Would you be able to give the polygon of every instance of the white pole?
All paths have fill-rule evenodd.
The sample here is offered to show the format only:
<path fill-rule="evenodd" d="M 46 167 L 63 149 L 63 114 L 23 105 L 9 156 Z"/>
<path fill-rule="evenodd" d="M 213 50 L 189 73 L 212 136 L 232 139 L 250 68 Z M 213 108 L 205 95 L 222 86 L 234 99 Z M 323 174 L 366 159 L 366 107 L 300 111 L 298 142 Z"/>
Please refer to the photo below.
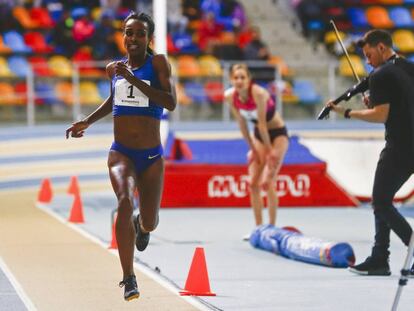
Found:
<path fill-rule="evenodd" d="M 154 34 L 154 48 L 156 54 L 163 54 L 167 56 L 167 9 L 167 5 L 166 0 L 153 0 L 153 14 L 155 27 Z M 160 125 L 160 129 L 161 141 L 164 148 L 166 147 L 167 137 L 168 139 L 169 127 L 168 114 L 165 108 L 163 115 Z"/>
<path fill-rule="evenodd" d="M 34 73 L 32 69 L 32 67 L 29 67 L 26 78 L 27 92 L 27 126 L 32 127 L 30 126 L 34 126 L 35 122 L 35 101 L 34 80 Z"/>
<path fill-rule="evenodd" d="M 153 6 L 155 29 L 154 36 L 154 40 L 155 50 L 157 54 L 163 54 L 167 55 L 167 43 L 166 45 L 167 39 L 167 7 L 166 0 L 153 0 Z"/>

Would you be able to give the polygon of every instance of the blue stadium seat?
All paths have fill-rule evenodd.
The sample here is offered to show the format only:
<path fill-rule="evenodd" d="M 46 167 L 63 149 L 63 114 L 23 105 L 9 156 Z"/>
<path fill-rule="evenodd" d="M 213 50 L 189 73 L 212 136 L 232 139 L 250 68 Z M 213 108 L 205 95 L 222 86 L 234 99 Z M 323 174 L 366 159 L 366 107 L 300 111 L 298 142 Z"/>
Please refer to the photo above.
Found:
<path fill-rule="evenodd" d="M 52 105 L 58 102 L 53 85 L 50 84 L 45 82 L 35 83 L 35 101 L 37 104 L 41 104 Z"/>
<path fill-rule="evenodd" d="M 25 44 L 23 36 L 19 33 L 16 31 L 12 30 L 4 33 L 3 36 L 4 42 L 7 46 L 11 48 L 13 52 L 22 53 L 28 53 L 32 52 L 32 49 L 30 48 Z"/>
<path fill-rule="evenodd" d="M 97 84 L 99 94 L 102 99 L 106 99 L 110 94 L 110 85 L 108 81 L 104 80 L 100 81 Z"/>
<path fill-rule="evenodd" d="M 353 26 L 354 27 L 369 27 L 369 25 L 364 9 L 358 8 L 350 8 L 348 11 L 348 15 L 350 19 Z"/>
<path fill-rule="evenodd" d="M 30 68 L 26 58 L 22 56 L 12 56 L 8 58 L 8 65 L 10 69 L 16 76 L 21 77 L 26 77 Z"/>
<path fill-rule="evenodd" d="M 408 9 L 404 7 L 394 7 L 389 10 L 389 15 L 391 19 L 396 27 L 410 27 L 414 25 L 414 23 L 411 17 L 411 15 Z"/>
<path fill-rule="evenodd" d="M 308 105 L 312 105 L 320 103 L 322 99 L 321 97 L 316 91 L 311 81 L 307 80 L 294 80 L 293 84 L 293 88 L 294 92 L 299 98 L 300 103 L 303 104 Z"/>
<path fill-rule="evenodd" d="M 184 85 L 185 91 L 187 95 L 191 98 L 194 104 L 200 104 L 198 105 L 204 104 L 208 102 L 208 98 L 204 88 L 203 84 L 202 84 L 198 82 L 193 81 L 189 82 L 185 82 Z"/>

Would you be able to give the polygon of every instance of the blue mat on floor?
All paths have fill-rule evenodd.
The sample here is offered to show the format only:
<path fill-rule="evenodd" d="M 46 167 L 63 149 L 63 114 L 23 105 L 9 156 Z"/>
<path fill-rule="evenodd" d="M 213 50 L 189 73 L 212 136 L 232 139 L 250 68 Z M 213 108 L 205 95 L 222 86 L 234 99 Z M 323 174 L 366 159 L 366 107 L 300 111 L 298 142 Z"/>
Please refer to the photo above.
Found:
<path fill-rule="evenodd" d="M 192 153 L 192 160 L 179 160 L 183 163 L 195 163 L 218 164 L 247 164 L 247 159 L 246 155 L 249 149 L 247 143 L 242 139 L 233 139 L 229 140 L 186 140 L 184 141 L 188 146 Z M 284 160 L 283 164 L 300 164 L 321 163 L 324 162 L 312 154 L 308 148 L 300 143 L 298 136 L 291 136 L 289 140 L 289 147 Z M 166 155 L 170 154 L 173 143 L 173 139 L 169 139 L 166 148 Z"/>

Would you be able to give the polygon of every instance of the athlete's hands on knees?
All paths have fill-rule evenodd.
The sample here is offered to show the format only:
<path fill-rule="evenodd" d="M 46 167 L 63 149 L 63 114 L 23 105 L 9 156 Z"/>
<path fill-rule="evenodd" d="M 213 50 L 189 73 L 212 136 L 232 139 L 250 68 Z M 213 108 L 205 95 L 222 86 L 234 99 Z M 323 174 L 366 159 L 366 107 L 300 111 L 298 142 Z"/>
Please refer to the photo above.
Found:
<path fill-rule="evenodd" d="M 85 121 L 80 121 L 73 123 L 71 127 L 69 127 L 66 131 L 66 139 L 68 139 L 70 135 L 70 137 L 78 138 L 83 137 L 84 132 L 89 126 L 89 124 Z"/>
<path fill-rule="evenodd" d="M 254 148 L 252 149 L 250 149 L 247 154 L 247 159 L 248 165 L 249 165 L 255 161 L 260 163 L 260 158 L 258 153 L 256 149 Z"/>

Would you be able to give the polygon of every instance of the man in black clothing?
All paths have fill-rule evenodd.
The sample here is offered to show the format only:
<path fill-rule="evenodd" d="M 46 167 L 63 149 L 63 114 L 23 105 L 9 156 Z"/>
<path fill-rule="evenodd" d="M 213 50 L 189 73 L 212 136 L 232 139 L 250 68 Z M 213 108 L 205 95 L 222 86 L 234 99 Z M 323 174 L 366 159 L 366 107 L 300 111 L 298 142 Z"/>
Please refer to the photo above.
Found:
<path fill-rule="evenodd" d="M 338 105 L 334 105 L 332 101 L 326 103 L 331 109 L 347 118 L 353 118 L 371 122 L 384 123 L 386 144 L 380 155 L 375 174 L 373 189 L 373 207 L 375 219 L 375 241 L 371 255 L 362 263 L 349 268 L 351 272 L 366 275 L 390 275 L 391 273 L 388 262 L 389 257 L 390 229 L 395 232 L 407 247 L 412 233 L 412 227 L 393 205 L 393 199 L 396 193 L 414 172 L 414 64 L 402 58 L 398 57 L 392 48 L 392 39 L 388 32 L 381 30 L 371 30 L 365 34 L 363 38 L 358 41 L 358 46 L 362 48 L 367 61 L 375 70 L 370 74 L 368 86 L 370 93 L 368 109 L 356 110 L 346 109 Z M 414 274 L 414 265 L 411 269 L 411 274 Z"/>

